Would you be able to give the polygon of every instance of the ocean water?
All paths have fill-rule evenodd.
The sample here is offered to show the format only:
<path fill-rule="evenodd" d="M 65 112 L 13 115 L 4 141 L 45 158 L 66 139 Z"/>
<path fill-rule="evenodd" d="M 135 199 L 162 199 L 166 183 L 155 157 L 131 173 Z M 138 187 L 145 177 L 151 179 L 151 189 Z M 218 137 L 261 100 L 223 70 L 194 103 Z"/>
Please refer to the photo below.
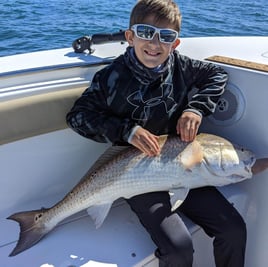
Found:
<path fill-rule="evenodd" d="M 0 2 L 0 56 L 57 48 L 70 47 L 74 40 L 84 35 L 91 35 L 95 33 L 102 33 L 106 32 L 111 33 L 128 27 L 129 18 L 131 10 L 136 1 L 132 0 L 47 0 L 5 0 Z M 176 0 L 180 7 L 183 18 L 181 35 L 182 37 L 205 36 L 268 36 L 268 0 L 223 0 Z"/>

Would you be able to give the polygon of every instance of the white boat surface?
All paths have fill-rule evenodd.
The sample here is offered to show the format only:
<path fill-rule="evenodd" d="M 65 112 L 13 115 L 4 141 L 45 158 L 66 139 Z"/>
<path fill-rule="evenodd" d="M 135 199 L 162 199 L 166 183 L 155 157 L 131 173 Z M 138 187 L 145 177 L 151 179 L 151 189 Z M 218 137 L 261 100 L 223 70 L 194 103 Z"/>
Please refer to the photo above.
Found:
<path fill-rule="evenodd" d="M 157 267 L 157 260 L 154 256 L 155 246 L 135 215 L 123 199 L 116 201 L 103 225 L 96 230 L 92 220 L 85 211 L 65 220 L 35 246 L 14 257 L 8 257 L 19 237 L 19 226 L 16 222 L 5 219 L 15 212 L 51 206 L 61 199 L 79 180 L 109 144 L 101 144 L 83 138 L 67 127 L 65 117 L 75 100 L 88 86 L 95 72 L 103 67 L 125 51 L 127 44 L 115 43 L 95 45 L 93 54 L 75 53 L 72 48 L 60 49 L 9 56 L 0 58 L 0 171 L 1 175 L 0 200 L 0 267 L 96 267 L 100 266 L 123 267 Z M 211 60 L 220 65 L 229 73 L 229 81 L 225 92 L 218 104 L 217 110 L 214 115 L 204 119 L 201 131 L 217 134 L 254 151 L 257 157 L 268 157 L 268 127 L 267 123 L 268 105 L 268 37 L 200 37 L 198 38 L 182 38 L 178 49 L 180 53 L 201 60 Z M 220 188 L 223 193 L 242 215 L 247 224 L 248 236 L 245 267 L 268 267 L 268 256 L 267 252 L 268 236 L 266 232 L 268 223 L 268 171 L 264 171 L 248 181 Z M 192 234 L 194 245 L 194 267 L 215 267 L 212 251 L 212 240 L 205 235 L 202 229 L 185 219 Z"/>

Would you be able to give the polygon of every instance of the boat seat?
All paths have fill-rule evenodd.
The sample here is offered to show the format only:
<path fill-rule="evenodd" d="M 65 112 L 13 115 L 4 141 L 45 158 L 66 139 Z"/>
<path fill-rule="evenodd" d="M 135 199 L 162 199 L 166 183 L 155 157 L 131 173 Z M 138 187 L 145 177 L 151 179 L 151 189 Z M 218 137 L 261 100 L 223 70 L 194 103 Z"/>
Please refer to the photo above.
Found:
<path fill-rule="evenodd" d="M 0 145 L 25 138 L 67 128 L 67 125 L 65 119 L 66 114 L 72 106 L 74 102 L 82 93 L 85 89 L 83 86 L 78 88 L 65 90 L 61 90 L 54 92 L 48 92 L 16 99 L 7 100 L 0 103 L 0 124 L 2 125 L 0 133 Z"/>

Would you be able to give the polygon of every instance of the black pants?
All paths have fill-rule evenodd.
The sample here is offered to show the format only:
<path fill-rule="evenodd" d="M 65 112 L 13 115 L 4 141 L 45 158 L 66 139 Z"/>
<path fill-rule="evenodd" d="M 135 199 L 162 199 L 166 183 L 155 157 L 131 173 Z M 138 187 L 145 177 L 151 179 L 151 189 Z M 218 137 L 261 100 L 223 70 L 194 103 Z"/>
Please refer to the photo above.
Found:
<path fill-rule="evenodd" d="M 205 187 L 191 190 L 183 203 L 178 210 L 184 214 L 198 225 L 200 225 L 209 236 L 214 238 L 213 242 L 215 262 L 217 267 L 244 267 L 244 261 L 246 242 L 246 226 L 241 216 L 216 188 L 212 187 Z M 171 209 L 169 195 L 167 192 L 156 192 L 136 196 L 127 200 L 132 209 L 137 215 L 143 225 L 150 234 L 152 239 L 158 248 L 155 253 L 159 260 L 159 267 L 191 267 L 193 260 L 193 248 L 191 236 L 177 212 L 171 213 Z"/>

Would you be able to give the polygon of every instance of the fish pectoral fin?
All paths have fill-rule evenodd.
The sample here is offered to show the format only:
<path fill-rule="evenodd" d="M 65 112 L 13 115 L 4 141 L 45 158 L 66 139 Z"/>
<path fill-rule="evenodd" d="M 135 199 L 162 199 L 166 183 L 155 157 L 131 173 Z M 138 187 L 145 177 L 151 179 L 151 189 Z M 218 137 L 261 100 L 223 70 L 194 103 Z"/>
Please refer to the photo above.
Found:
<path fill-rule="evenodd" d="M 172 212 L 176 210 L 183 202 L 187 196 L 189 192 L 189 189 L 187 188 L 177 188 L 179 189 L 174 189 L 169 191 L 170 196 L 171 210 Z"/>
<path fill-rule="evenodd" d="M 112 205 L 112 203 L 107 203 L 103 204 L 89 207 L 87 210 L 87 211 L 89 215 L 92 219 L 93 220 L 96 227 L 97 228 L 99 228 L 102 224 L 107 216 L 110 209 Z"/>
<path fill-rule="evenodd" d="M 180 161 L 185 169 L 188 170 L 190 170 L 196 166 L 196 165 L 201 163 L 203 159 L 203 153 L 202 148 L 198 141 L 195 140 L 187 145 L 185 149 L 181 152 L 180 157 Z"/>

